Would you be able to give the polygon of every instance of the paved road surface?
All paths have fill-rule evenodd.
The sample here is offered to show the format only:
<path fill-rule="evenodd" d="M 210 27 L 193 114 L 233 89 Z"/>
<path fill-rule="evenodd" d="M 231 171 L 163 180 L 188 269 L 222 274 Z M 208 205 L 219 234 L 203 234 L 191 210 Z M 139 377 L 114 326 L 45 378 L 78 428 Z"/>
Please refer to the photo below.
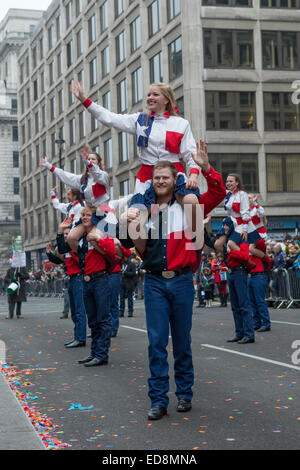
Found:
<path fill-rule="evenodd" d="M 31 298 L 23 305 L 24 319 L 5 320 L 7 309 L 6 298 L 0 297 L 0 338 L 6 345 L 6 362 L 15 366 L 20 372 L 20 389 L 40 398 L 31 401 L 31 405 L 52 420 L 57 426 L 54 436 L 68 445 L 65 450 L 85 449 L 90 450 L 192 450 L 299 449 L 300 416 L 299 395 L 299 379 L 300 367 L 292 363 L 293 342 L 300 339 L 300 309 L 271 310 L 272 332 L 257 333 L 255 344 L 241 345 L 225 342 L 233 333 L 232 315 L 229 308 L 195 309 L 192 334 L 195 376 L 193 407 L 191 413 L 181 414 L 176 412 L 172 365 L 172 353 L 170 344 L 170 401 L 168 416 L 157 422 L 148 422 L 147 414 L 150 404 L 147 394 L 148 367 L 147 362 L 147 341 L 143 301 L 136 301 L 134 318 L 122 318 L 118 336 L 112 339 L 109 365 L 89 369 L 75 362 L 89 353 L 89 338 L 86 347 L 66 350 L 63 345 L 72 335 L 72 321 L 59 319 L 63 300 L 54 298 Z M 11 448 L 37 449 L 41 447 L 37 434 L 28 425 L 22 409 L 16 405 L 15 398 L 0 376 L 0 404 L 5 400 L 7 407 L 0 407 L 0 449 Z M 18 439 L 13 424 L 18 414 L 19 432 L 27 432 L 25 440 Z M 83 407 L 91 409 L 78 410 L 79 404 Z"/>

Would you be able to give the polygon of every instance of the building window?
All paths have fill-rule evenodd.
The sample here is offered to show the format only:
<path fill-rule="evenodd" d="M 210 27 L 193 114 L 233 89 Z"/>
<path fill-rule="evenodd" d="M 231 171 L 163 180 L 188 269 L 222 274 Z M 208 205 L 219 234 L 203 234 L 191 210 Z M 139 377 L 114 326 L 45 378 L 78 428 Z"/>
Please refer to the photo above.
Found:
<path fill-rule="evenodd" d="M 107 0 L 101 5 L 100 10 L 100 21 L 101 33 L 103 33 L 108 27 L 108 2 Z"/>
<path fill-rule="evenodd" d="M 78 76 L 78 81 L 82 83 L 82 84 L 84 88 L 84 69 L 81 69 L 78 73 L 77 78 Z"/>
<path fill-rule="evenodd" d="M 47 172 L 44 176 L 44 181 L 43 185 L 44 189 L 44 199 L 47 200 L 49 195 L 48 194 L 48 174 Z"/>
<path fill-rule="evenodd" d="M 53 208 L 53 231 L 56 233 L 58 229 L 57 211 L 57 210 Z"/>
<path fill-rule="evenodd" d="M 28 224 L 27 219 L 24 219 L 24 239 L 27 240 L 28 238 Z"/>
<path fill-rule="evenodd" d="M 85 115 L 86 115 L 85 111 L 81 111 L 79 114 L 79 134 L 80 140 L 84 138 L 86 135 L 86 128 Z"/>
<path fill-rule="evenodd" d="M 60 38 L 60 16 L 57 16 L 56 19 L 56 36 L 57 42 Z"/>
<path fill-rule="evenodd" d="M 39 177 L 36 181 L 36 188 L 37 202 L 40 202 L 41 198 L 41 184 L 40 184 L 41 182 Z"/>
<path fill-rule="evenodd" d="M 54 96 L 50 98 L 50 119 L 52 122 L 55 118 L 55 98 Z"/>
<path fill-rule="evenodd" d="M 261 0 L 261 7 L 264 8 L 280 8 L 295 9 L 299 9 L 300 7 L 300 0 Z"/>
<path fill-rule="evenodd" d="M 21 220 L 20 219 L 20 206 L 19 204 L 15 204 L 14 207 L 14 219 L 17 221 Z"/>
<path fill-rule="evenodd" d="M 125 36 L 125 31 L 122 31 L 116 38 L 116 63 L 117 65 L 124 61 L 126 59 L 126 55 Z"/>
<path fill-rule="evenodd" d="M 131 53 L 135 52 L 137 49 L 141 47 L 141 19 L 142 18 L 138 17 L 130 24 L 130 29 L 131 49 Z"/>
<path fill-rule="evenodd" d="M 114 0 L 115 17 L 116 18 L 122 14 L 124 10 L 124 0 Z"/>
<path fill-rule="evenodd" d="M 293 104 L 291 100 L 291 94 L 287 92 L 264 92 L 264 110 L 265 126 L 265 130 L 300 130 L 299 104 Z"/>
<path fill-rule="evenodd" d="M 107 76 L 110 72 L 110 61 L 109 46 L 106 46 L 101 52 L 101 57 L 102 73 L 102 77 L 103 77 Z"/>
<path fill-rule="evenodd" d="M 32 50 L 32 65 L 33 69 L 36 67 L 37 63 L 37 46 L 34 46 Z"/>
<path fill-rule="evenodd" d="M 132 73 L 132 94 L 133 104 L 135 104 L 143 100 L 143 91 L 142 72 L 142 68 L 140 67 Z"/>
<path fill-rule="evenodd" d="M 113 167 L 112 152 L 112 139 L 110 138 L 105 141 L 104 142 L 104 161 L 106 170 L 110 169 Z"/>
<path fill-rule="evenodd" d="M 32 152 L 30 149 L 29 154 L 29 173 L 33 172 L 32 171 Z"/>
<path fill-rule="evenodd" d="M 17 151 L 13 151 L 13 168 L 19 168 L 19 152 Z"/>
<path fill-rule="evenodd" d="M 235 6 L 248 7 L 252 7 L 252 0 L 203 0 L 202 4 L 205 6 L 205 5 L 210 6 Z"/>
<path fill-rule="evenodd" d="M 27 188 L 25 185 L 23 188 L 23 204 L 24 208 L 27 208 Z"/>
<path fill-rule="evenodd" d="M 253 41 L 253 31 L 245 31 L 221 29 L 204 29 L 204 67 L 254 67 Z"/>
<path fill-rule="evenodd" d="M 58 92 L 58 109 L 60 115 L 64 110 L 64 104 L 63 89 L 60 89 Z"/>
<path fill-rule="evenodd" d="M 34 238 L 34 217 L 32 214 L 30 217 L 30 237 L 31 239 Z"/>
<path fill-rule="evenodd" d="M 206 91 L 205 95 L 206 99 L 206 118 L 207 130 L 256 130 L 256 117 L 255 96 L 255 92 L 230 92 Z"/>
<path fill-rule="evenodd" d="M 66 47 L 67 57 L 67 67 L 70 67 L 73 63 L 73 40 L 71 40 L 67 43 Z"/>
<path fill-rule="evenodd" d="M 90 71 L 90 87 L 92 87 L 97 84 L 97 57 L 95 57 L 90 63 L 90 67 L 89 65 Z"/>
<path fill-rule="evenodd" d="M 127 81 L 128 80 L 124 79 L 122 81 L 117 84 L 117 99 L 118 113 L 121 113 L 127 110 Z"/>
<path fill-rule="evenodd" d="M 49 65 L 49 81 L 50 85 L 52 85 L 54 81 L 54 65 L 52 61 Z"/>
<path fill-rule="evenodd" d="M 39 50 L 40 60 L 42 61 L 44 53 L 44 48 L 43 43 L 44 45 L 43 41 L 43 37 L 42 36 L 39 40 Z"/>
<path fill-rule="evenodd" d="M 128 134 L 124 132 L 120 132 L 118 135 L 119 137 L 119 147 L 120 151 L 119 156 L 119 162 L 120 164 L 128 161 L 129 159 L 129 153 L 128 138 Z"/>
<path fill-rule="evenodd" d="M 14 177 L 13 180 L 13 194 L 15 195 L 19 195 L 20 193 L 20 186 L 19 179 L 18 177 Z"/>
<path fill-rule="evenodd" d="M 76 142 L 76 125 L 75 118 L 71 118 L 73 119 L 70 119 L 69 124 L 70 141 L 70 145 L 74 145 Z"/>
<path fill-rule="evenodd" d="M 42 112 L 41 110 L 42 118 L 42 128 L 44 128 L 46 124 L 46 107 L 44 103 L 42 106 Z"/>
<path fill-rule="evenodd" d="M 34 80 L 33 85 L 33 96 L 35 102 L 38 98 L 38 80 L 36 80 L 38 79 Z"/>
<path fill-rule="evenodd" d="M 77 0 L 75 1 L 76 17 L 78 17 L 79 15 L 82 11 L 82 0 Z"/>
<path fill-rule="evenodd" d="M 178 109 L 180 117 L 184 117 L 184 97 L 182 96 L 176 99 L 176 105 Z"/>
<path fill-rule="evenodd" d="M 128 179 L 121 182 L 120 183 L 120 196 L 126 196 L 130 194 L 130 188 L 129 181 Z"/>
<path fill-rule="evenodd" d="M 15 142 L 19 141 L 18 140 L 18 128 L 17 126 L 13 126 L 12 129 L 12 140 Z"/>
<path fill-rule="evenodd" d="M 299 55 L 300 47 L 300 33 L 296 32 L 262 31 L 262 44 L 263 66 L 264 69 L 289 69 L 300 70 L 300 59 Z"/>
<path fill-rule="evenodd" d="M 49 232 L 49 219 L 48 212 L 47 209 L 44 213 L 44 217 L 45 229 L 45 234 L 48 234 Z"/>
<path fill-rule="evenodd" d="M 75 98 L 72 92 L 70 91 L 70 87 L 72 83 L 72 78 L 68 83 L 68 89 L 67 87 L 68 95 L 68 103 L 70 107 L 75 101 Z"/>
<path fill-rule="evenodd" d="M 43 94 L 45 90 L 44 83 L 44 72 L 41 72 L 40 77 L 40 82 L 41 94 Z"/>
<path fill-rule="evenodd" d="M 22 172 L 23 176 L 26 176 L 26 154 L 24 153 L 22 157 Z"/>
<path fill-rule="evenodd" d="M 167 16 L 168 22 L 175 18 L 175 17 L 181 13 L 181 0 L 167 0 Z"/>
<path fill-rule="evenodd" d="M 300 154 L 287 154 L 285 155 L 267 154 L 266 157 L 267 185 L 267 190 L 270 192 L 300 192 L 300 181 L 299 177 L 300 169 Z"/>
<path fill-rule="evenodd" d="M 57 77 L 59 77 L 62 73 L 62 54 L 60 51 L 57 55 Z"/>
<path fill-rule="evenodd" d="M 153 56 L 150 60 L 150 82 L 152 83 L 156 83 L 163 82 L 163 74 L 162 57 L 162 53 L 160 50 L 160 52 Z"/>
<path fill-rule="evenodd" d="M 258 192 L 258 156 L 255 154 L 231 154 L 210 154 L 210 162 L 213 168 L 217 171 L 222 175 L 222 179 L 225 181 L 229 173 L 236 173 L 241 175 L 244 186 L 246 191 L 253 192 Z"/>
<path fill-rule="evenodd" d="M 160 0 L 156 0 L 152 2 L 148 8 L 148 12 L 149 32 L 149 37 L 151 37 L 159 31 L 161 27 L 160 8 Z"/>
<path fill-rule="evenodd" d="M 31 119 L 28 119 L 27 124 L 27 140 L 29 141 L 31 138 Z"/>
<path fill-rule="evenodd" d="M 173 80 L 181 75 L 183 70 L 182 67 L 182 49 L 181 36 L 176 39 L 176 40 L 169 44 L 168 48 L 169 54 L 169 77 L 170 81 Z"/>
<path fill-rule="evenodd" d="M 76 36 L 77 48 L 77 57 L 79 57 L 83 52 L 83 30 L 81 29 L 77 32 Z"/>
<path fill-rule="evenodd" d="M 48 29 L 48 50 L 51 50 L 53 46 L 53 25 L 51 25 Z"/>
<path fill-rule="evenodd" d="M 72 0 L 68 2 L 65 8 L 66 22 L 66 29 L 68 29 L 72 22 Z"/>
<path fill-rule="evenodd" d="M 111 92 L 109 91 L 107 92 L 103 95 L 103 107 L 109 110 L 110 112 L 111 110 Z"/>
<path fill-rule="evenodd" d="M 96 119 L 91 115 L 91 131 L 93 132 L 99 128 L 99 121 Z M 97 104 L 97 100 L 92 101 Z"/>
<path fill-rule="evenodd" d="M 88 29 L 89 47 L 96 39 L 96 16 L 95 14 L 91 16 L 88 21 Z"/>
<path fill-rule="evenodd" d="M 35 112 L 34 118 L 35 122 L 35 129 L 36 135 L 39 131 L 39 112 L 37 112 L 39 111 Z"/>

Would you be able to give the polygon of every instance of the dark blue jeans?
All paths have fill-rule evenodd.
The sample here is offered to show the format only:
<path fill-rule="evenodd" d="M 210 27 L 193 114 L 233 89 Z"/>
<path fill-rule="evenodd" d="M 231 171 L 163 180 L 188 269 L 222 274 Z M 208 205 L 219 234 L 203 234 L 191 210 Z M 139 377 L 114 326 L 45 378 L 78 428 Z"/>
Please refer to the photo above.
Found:
<path fill-rule="evenodd" d="M 71 317 L 74 324 L 74 340 L 81 341 L 86 341 L 86 325 L 87 321 L 86 316 L 86 311 L 83 296 L 83 280 L 82 276 L 77 276 L 68 280 L 68 289 L 69 301 L 71 312 Z"/>
<path fill-rule="evenodd" d="M 111 298 L 109 282 L 109 276 L 105 274 L 98 278 L 94 279 L 88 282 L 83 281 L 83 287 L 84 299 L 88 321 L 88 325 L 91 330 L 91 356 L 101 360 L 108 360 L 108 355 L 111 337 L 111 325 L 110 302 Z"/>
<path fill-rule="evenodd" d="M 149 388 L 148 394 L 151 400 L 151 406 L 159 405 L 167 408 L 169 400 L 168 396 L 169 386 L 167 348 L 169 337 L 169 327 L 170 325 L 173 346 L 174 366 L 174 375 L 176 386 L 176 398 L 183 398 L 192 399 L 192 388 L 194 381 L 194 372 L 192 360 L 191 341 L 191 333 L 194 295 L 193 277 L 191 272 L 169 279 L 150 274 L 145 274 L 144 296 L 149 344 L 148 348 L 150 375 L 148 382 Z"/>
<path fill-rule="evenodd" d="M 127 290 L 121 282 L 120 291 L 120 314 L 123 315 L 124 315 L 125 309 L 125 300 L 127 297 L 128 301 L 128 315 L 132 315 L 133 313 L 133 290 Z"/>
<path fill-rule="evenodd" d="M 250 306 L 252 311 L 254 326 L 256 328 L 263 326 L 269 328 L 271 327 L 270 317 L 267 304 L 265 300 L 266 289 L 267 285 L 267 277 L 264 273 L 248 278 L 248 291 Z"/>
<path fill-rule="evenodd" d="M 112 333 L 117 333 L 119 328 L 119 299 L 121 278 L 121 274 L 119 271 L 118 273 L 114 273 L 110 274 L 109 278 L 109 282 L 111 290 L 111 307 L 112 327 Z"/>
<path fill-rule="evenodd" d="M 235 327 L 235 333 L 237 337 L 242 338 L 244 337 L 249 338 L 254 338 L 254 332 L 252 312 L 250 308 L 248 294 L 248 290 L 247 285 L 248 277 L 247 273 L 245 269 L 241 269 L 233 272 L 229 274 L 228 285 L 230 296 L 230 301 L 234 319 Z"/>

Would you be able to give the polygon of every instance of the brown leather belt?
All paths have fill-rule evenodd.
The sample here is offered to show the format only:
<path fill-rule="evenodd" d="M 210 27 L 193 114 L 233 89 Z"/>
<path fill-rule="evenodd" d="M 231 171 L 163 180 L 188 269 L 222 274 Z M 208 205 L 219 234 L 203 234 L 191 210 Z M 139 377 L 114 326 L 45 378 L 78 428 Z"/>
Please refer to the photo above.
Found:
<path fill-rule="evenodd" d="M 176 271 L 153 271 L 147 270 L 146 272 L 149 274 L 160 276 L 161 276 L 167 279 L 171 279 L 175 277 L 192 271 L 192 268 L 190 267 L 186 267 Z"/>
<path fill-rule="evenodd" d="M 99 271 L 91 273 L 87 275 L 84 275 L 84 278 L 83 278 L 85 282 L 89 282 L 94 279 L 98 278 L 107 273 L 107 271 L 105 270 L 101 271 Z"/>

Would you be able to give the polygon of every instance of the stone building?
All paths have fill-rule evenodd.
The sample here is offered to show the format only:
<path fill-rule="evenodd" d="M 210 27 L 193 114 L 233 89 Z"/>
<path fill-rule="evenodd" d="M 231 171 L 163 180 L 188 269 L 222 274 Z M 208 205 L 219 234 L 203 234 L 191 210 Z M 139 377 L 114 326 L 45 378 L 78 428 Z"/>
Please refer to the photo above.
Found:
<path fill-rule="evenodd" d="M 11 251 L 12 237 L 20 233 L 20 186 L 19 163 L 18 132 L 18 115 L 17 92 L 18 70 L 17 57 L 23 45 L 27 41 L 42 13 L 41 11 L 10 9 L 0 24 L 0 230 L 1 234 L 0 243 L 0 273 L 3 273 L 9 265 L 8 261 Z"/>
<path fill-rule="evenodd" d="M 144 101 L 150 82 L 168 81 L 174 90 L 179 111 L 190 121 L 196 139 L 204 138 L 208 144 L 211 161 L 224 177 L 230 170 L 241 173 L 248 191 L 260 192 L 270 225 L 281 234 L 287 230 L 294 232 L 299 224 L 299 158 L 299 106 L 291 101 L 293 83 L 300 78 L 300 7 L 299 0 L 80 0 L 54 0 L 19 56 L 19 113 L 22 233 L 28 258 L 39 266 L 46 241 L 55 239 L 58 217 L 52 207 L 49 192 L 57 183 L 53 175 L 38 167 L 41 155 L 47 155 L 50 162 L 78 174 L 82 171 L 79 150 L 85 142 L 102 154 L 111 179 L 111 196 L 115 198 L 132 192 L 139 165 L 134 137 L 100 126 L 69 93 L 69 85 L 73 78 L 82 80 L 87 96 L 117 113 L 136 112 L 144 109 Z M 216 229 L 224 214 L 222 206 L 214 212 L 212 230 Z M 60 137 L 66 140 L 61 152 L 55 141 Z M 204 181 L 200 176 L 200 184 L 204 190 Z"/>

